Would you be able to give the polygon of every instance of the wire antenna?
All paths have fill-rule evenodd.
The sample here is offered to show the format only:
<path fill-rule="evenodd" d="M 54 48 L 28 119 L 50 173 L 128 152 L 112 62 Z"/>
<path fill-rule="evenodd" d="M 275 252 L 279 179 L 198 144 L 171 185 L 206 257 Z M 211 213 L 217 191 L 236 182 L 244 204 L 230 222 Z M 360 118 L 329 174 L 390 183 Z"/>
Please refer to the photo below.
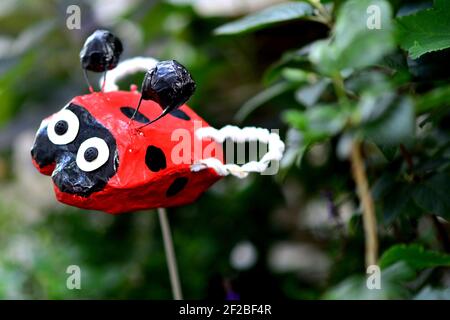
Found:
<path fill-rule="evenodd" d="M 113 69 L 118 65 L 123 49 L 120 39 L 107 30 L 97 30 L 87 38 L 81 51 L 80 52 L 80 60 L 82 68 L 84 72 L 84 76 L 91 92 L 93 92 L 93 88 L 89 80 L 87 70 L 98 73 L 103 73 L 103 83 L 101 86 L 102 93 L 104 91 L 106 80 L 106 72 Z"/>

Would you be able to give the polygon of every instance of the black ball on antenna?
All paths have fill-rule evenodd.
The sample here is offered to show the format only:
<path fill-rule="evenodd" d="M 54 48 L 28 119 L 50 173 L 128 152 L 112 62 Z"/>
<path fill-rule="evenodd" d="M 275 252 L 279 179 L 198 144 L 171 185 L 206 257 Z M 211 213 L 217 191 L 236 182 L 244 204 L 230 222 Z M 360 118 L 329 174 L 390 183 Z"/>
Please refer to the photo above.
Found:
<path fill-rule="evenodd" d="M 120 56 L 124 50 L 120 39 L 107 30 L 96 30 L 93 34 L 88 37 L 80 53 L 80 60 L 83 69 L 95 72 L 104 72 L 115 68 L 119 62 Z"/>
<path fill-rule="evenodd" d="M 182 105 L 187 102 L 194 92 L 196 87 L 195 83 L 187 69 L 175 60 L 157 62 L 155 67 L 149 70 L 145 75 L 141 90 L 143 100 L 152 100 L 158 103 L 165 112 L 166 113 L 170 112 L 178 108 Z"/>

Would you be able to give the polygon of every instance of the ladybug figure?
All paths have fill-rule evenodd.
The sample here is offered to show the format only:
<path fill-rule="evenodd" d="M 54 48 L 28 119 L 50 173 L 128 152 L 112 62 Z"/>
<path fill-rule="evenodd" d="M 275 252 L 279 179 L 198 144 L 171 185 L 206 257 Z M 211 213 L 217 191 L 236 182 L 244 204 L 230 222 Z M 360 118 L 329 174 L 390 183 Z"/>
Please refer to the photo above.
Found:
<path fill-rule="evenodd" d="M 42 174 L 51 175 L 57 199 L 63 203 L 85 209 L 98 210 L 114 214 L 146 209 L 185 205 L 194 201 L 215 182 L 228 173 L 240 172 L 239 166 L 223 164 L 222 143 L 229 128 L 224 131 L 214 129 L 185 104 L 195 90 L 195 84 L 186 68 L 175 61 L 156 62 L 152 59 L 135 58 L 118 65 L 116 70 L 108 71 L 113 79 L 116 71 L 124 75 L 141 68 L 126 68 L 137 61 L 150 61 L 153 67 L 143 64 L 147 70 L 140 93 L 134 87 L 130 91 L 106 90 L 75 97 L 58 112 L 43 120 L 38 130 L 31 151 L 33 164 Z M 106 64 L 108 70 L 114 69 L 122 49 L 118 50 L 118 39 L 110 35 L 102 37 L 91 37 L 87 40 L 97 39 L 95 45 L 85 46 L 80 56 L 84 70 L 88 64 L 90 70 L 102 71 Z M 190 140 L 181 161 L 177 156 L 181 139 L 173 134 L 181 131 L 189 134 Z M 270 148 L 264 163 L 271 159 L 280 160 L 285 145 L 278 139 L 274 150 Z M 209 158 L 205 159 L 201 156 L 207 148 L 210 152 Z M 115 52 L 108 44 L 112 42 L 117 44 Z M 247 171 L 260 171 L 261 164 L 257 162 L 258 169 Z M 95 49 L 95 55 L 91 55 L 90 48 Z M 253 127 L 252 134 L 260 135 Z M 106 76 L 102 87 L 109 80 Z M 267 133 L 267 137 L 277 138 Z M 87 56 L 96 57 L 89 60 Z"/>

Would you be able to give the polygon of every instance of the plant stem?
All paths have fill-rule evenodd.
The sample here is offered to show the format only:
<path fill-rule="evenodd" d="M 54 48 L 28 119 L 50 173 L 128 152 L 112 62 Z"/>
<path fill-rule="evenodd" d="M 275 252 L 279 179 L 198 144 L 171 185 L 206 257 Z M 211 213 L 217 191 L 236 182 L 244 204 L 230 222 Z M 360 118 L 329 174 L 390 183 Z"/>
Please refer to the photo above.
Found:
<path fill-rule="evenodd" d="M 320 1 L 321 0 L 307 0 L 307 2 L 311 4 L 317 11 L 319 17 L 322 18 L 321 21 L 330 27 L 332 26 L 332 18 L 327 10 L 322 4 Z"/>
<path fill-rule="evenodd" d="M 341 0 L 335 0 L 334 3 L 333 7 L 333 11 L 332 16 L 336 17 L 338 13 L 343 1 Z"/>
<path fill-rule="evenodd" d="M 346 91 L 343 78 L 342 77 L 340 74 L 341 73 L 336 73 L 332 78 L 332 82 L 337 96 L 339 100 L 339 102 L 346 102 L 347 100 Z"/>
<path fill-rule="evenodd" d="M 169 272 L 170 279 L 172 288 L 173 296 L 175 300 L 182 300 L 182 294 L 177 265 L 173 244 L 170 228 L 167 216 L 167 211 L 163 208 L 159 208 L 157 209 L 162 232 L 165 251 Z"/>
<path fill-rule="evenodd" d="M 363 211 L 363 219 L 365 238 L 365 260 L 366 268 L 372 265 L 376 265 L 378 258 L 378 247 L 377 224 L 374 203 L 370 190 L 363 159 L 361 153 L 361 141 L 356 138 L 352 145 L 351 156 L 351 161 L 353 177 L 356 183 L 358 195 Z M 339 71 L 332 76 L 332 81 L 336 95 L 338 98 L 340 105 L 345 107 L 348 103 L 348 99 L 344 81 Z M 331 25 L 332 21 L 332 17 L 318 0 L 308 0 L 321 14 L 326 13 L 326 19 Z M 339 1 L 334 9 L 337 10 L 340 3 Z"/>
<path fill-rule="evenodd" d="M 354 179 L 356 183 L 358 194 L 363 210 L 363 219 L 365 238 L 365 258 L 366 268 L 371 265 L 376 265 L 378 258 L 378 249 L 377 226 L 376 218 L 373 199 L 370 191 L 368 182 L 361 153 L 361 143 L 359 140 L 355 140 L 352 147 L 351 156 L 352 170 Z"/>

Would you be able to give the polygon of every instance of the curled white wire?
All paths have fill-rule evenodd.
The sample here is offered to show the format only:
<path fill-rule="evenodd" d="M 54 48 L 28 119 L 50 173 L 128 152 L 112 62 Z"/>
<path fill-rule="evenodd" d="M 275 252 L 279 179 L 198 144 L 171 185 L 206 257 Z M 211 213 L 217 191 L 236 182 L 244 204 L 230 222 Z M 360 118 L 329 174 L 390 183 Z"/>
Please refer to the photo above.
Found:
<path fill-rule="evenodd" d="M 241 128 L 229 125 L 219 129 L 208 127 L 197 129 L 195 133 L 198 139 L 211 139 L 219 143 L 223 143 L 227 139 L 240 143 L 248 141 L 259 141 L 268 145 L 268 152 L 258 161 L 251 161 L 242 165 L 230 164 L 225 164 L 216 158 L 208 158 L 200 160 L 191 166 L 191 171 L 196 172 L 209 168 L 214 169 L 219 175 L 224 176 L 231 174 L 237 177 L 242 178 L 247 177 L 250 172 L 262 173 L 266 170 L 272 162 L 279 162 L 283 155 L 285 146 L 278 134 L 263 128 L 251 127 Z M 140 71 L 147 71 L 155 67 L 158 61 L 154 58 L 136 57 L 121 62 L 115 69 L 107 72 L 104 89 L 105 92 L 114 91 L 119 89 L 117 82 L 124 77 Z M 102 85 L 101 79 L 99 84 Z"/>
<path fill-rule="evenodd" d="M 278 162 L 282 159 L 285 146 L 278 134 L 262 128 L 250 127 L 239 128 L 239 127 L 228 125 L 218 130 L 212 127 L 198 128 L 195 133 L 200 140 L 205 139 L 211 139 L 219 143 L 223 143 L 226 139 L 230 139 L 235 142 L 240 143 L 248 141 L 258 141 L 268 145 L 268 152 L 258 161 L 251 161 L 240 166 L 235 164 L 225 164 L 216 158 L 208 158 L 200 160 L 191 166 L 191 171 L 196 172 L 208 168 L 212 168 L 220 175 L 225 176 L 231 174 L 237 177 L 242 178 L 247 177 L 250 172 L 254 172 L 261 173 L 265 171 L 273 161 Z"/>
<path fill-rule="evenodd" d="M 136 57 L 134 58 L 128 59 L 118 64 L 118 65 L 115 69 L 111 70 L 106 73 L 104 90 L 105 92 L 116 91 L 119 89 L 117 82 L 121 79 L 137 72 L 145 72 L 155 67 L 158 61 L 156 59 L 148 57 Z M 100 79 L 99 84 L 101 88 L 104 79 Z"/>

